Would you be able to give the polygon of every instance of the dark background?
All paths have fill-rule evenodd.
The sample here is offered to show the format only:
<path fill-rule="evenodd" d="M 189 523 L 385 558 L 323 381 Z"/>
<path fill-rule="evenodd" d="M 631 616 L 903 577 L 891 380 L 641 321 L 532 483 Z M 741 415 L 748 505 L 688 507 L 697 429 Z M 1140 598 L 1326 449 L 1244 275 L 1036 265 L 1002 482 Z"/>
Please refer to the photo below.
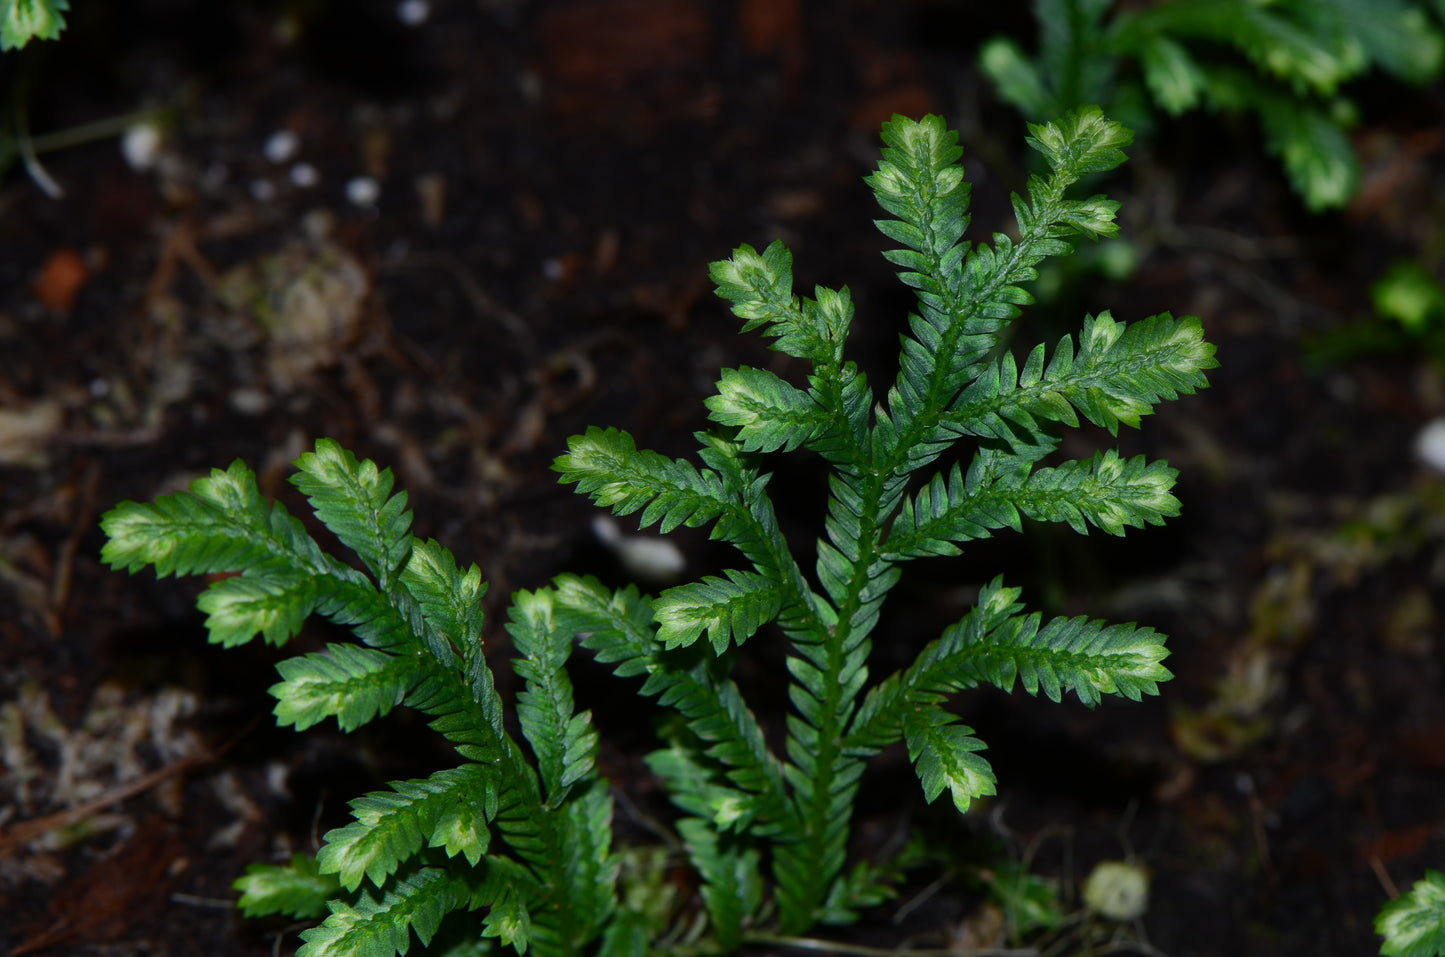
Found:
<path fill-rule="evenodd" d="M 500 620 L 507 594 L 568 569 L 621 578 L 591 530 L 592 508 L 557 485 L 548 464 L 587 424 L 616 425 L 669 455 L 689 452 L 718 368 L 747 363 L 798 372 L 738 327 L 707 282 L 708 262 L 782 238 L 795 253 L 796 290 L 848 284 L 859 311 L 849 353 L 878 381 L 890 378 L 911 295 L 892 277 L 866 185 L 884 118 L 938 111 L 962 134 L 978 239 L 1009 226 L 1007 196 L 1030 172 L 1022 119 L 997 100 L 972 65 L 979 44 L 996 33 L 1033 36 L 1022 4 L 672 0 L 435 0 L 425 24 L 402 27 L 390 2 L 212 3 L 142 0 L 125 4 L 76 2 L 63 40 L 0 58 L 10 94 L 37 135 L 142 108 L 165 108 L 169 126 L 158 167 L 137 173 L 108 138 L 41 157 L 65 197 L 49 199 L 14 165 L 0 189 L 0 745 L 0 945 L 17 954 L 268 954 L 282 925 L 244 923 L 226 903 L 246 862 L 284 859 L 345 818 L 344 801 L 383 780 L 426 773 L 448 760 L 419 721 L 404 715 L 349 739 L 325 728 L 298 735 L 269 727 L 274 648 L 210 649 L 191 602 L 203 583 L 110 573 L 99 564 L 99 516 L 120 499 L 149 499 L 240 456 L 298 513 L 287 463 L 324 435 L 391 467 L 412 496 L 418 535 L 438 537 L 491 581 L 487 641 L 498 666 L 508 655 Z M 1104 307 L 1126 321 L 1164 311 L 1199 315 L 1222 363 L 1206 393 L 1169 404 L 1119 443 L 1180 468 L 1181 519 L 1119 541 L 1041 527 L 910 568 L 876 638 L 879 676 L 907 661 L 1000 570 L 1034 608 L 1145 622 L 1171 635 L 1173 681 L 1143 705 L 1111 700 L 1096 711 L 983 691 L 959 703 L 999 775 L 999 796 L 961 824 L 943 802 L 925 811 L 903 754 L 885 753 L 860 805 L 855 854 L 876 854 L 913 824 L 957 841 L 953 876 L 899 927 L 890 904 L 836 939 L 961 949 L 987 935 L 979 847 L 1060 881 L 1068 910 L 1097 861 L 1130 858 L 1150 869 L 1151 906 L 1139 925 L 1077 931 L 1066 952 L 1366 954 L 1378 948 L 1369 922 L 1389 895 L 1445 861 L 1445 695 L 1440 617 L 1445 486 L 1413 456 L 1415 433 L 1445 406 L 1439 366 L 1420 351 L 1331 348 L 1373 327 L 1368 287 L 1397 260 L 1439 258 L 1445 238 L 1445 87 L 1414 90 L 1374 78 L 1357 85 L 1366 186 L 1348 211 L 1306 214 L 1248 118 L 1195 115 L 1165 123 L 1106 184 L 1139 264 L 1121 283 L 1077 267 L 1046 273 L 1047 301 L 1020 320 L 1018 344 L 1055 340 Z M 654 741 L 629 689 L 580 660 L 581 686 L 607 737 L 602 770 L 642 806 L 662 808 L 639 760 Z M 780 464 L 774 494 L 800 552 L 820 530 L 818 471 L 797 456 Z M 778 654 L 756 640 L 748 668 L 764 722 L 782 722 Z M 725 560 L 700 534 L 675 535 L 694 573 Z M 295 158 L 277 165 L 262 150 L 278 129 L 299 137 Z M 345 183 L 364 175 L 381 187 L 373 205 L 349 202 Z M 1085 455 L 1109 437 L 1081 433 L 1067 448 Z M 318 183 L 297 187 L 288 170 L 304 160 Z M 333 635 L 316 628 L 294 646 L 310 649 Z M 267 316 L 300 309 L 289 334 Z"/>

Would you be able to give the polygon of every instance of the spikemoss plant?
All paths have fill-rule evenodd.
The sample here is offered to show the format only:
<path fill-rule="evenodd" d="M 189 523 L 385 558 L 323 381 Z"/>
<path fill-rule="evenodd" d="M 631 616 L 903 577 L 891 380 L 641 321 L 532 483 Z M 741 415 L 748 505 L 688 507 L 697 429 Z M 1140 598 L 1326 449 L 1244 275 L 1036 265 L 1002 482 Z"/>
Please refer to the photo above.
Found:
<path fill-rule="evenodd" d="M 1163 637 L 1147 627 L 1033 614 L 999 578 L 981 586 L 976 604 L 899 671 L 876 679 L 867 665 L 880 610 L 908 560 L 943 555 L 1029 518 L 1118 534 L 1177 514 L 1172 468 L 1112 451 L 1046 465 L 1065 426 L 1135 427 L 1157 402 L 1202 387 L 1214 356 L 1197 320 L 1159 315 L 1127 325 L 1104 313 L 1085 319 L 1081 334 L 1016 361 L 1000 341 L 1042 259 L 1070 252 L 1073 239 L 1113 236 L 1116 202 L 1067 196 L 1071 183 L 1121 163 L 1131 134 L 1091 108 L 1030 129 L 1050 170 L 1013 201 L 1019 234 L 964 243 L 969 194 L 955 137 L 937 116 L 886 123 L 882 161 L 868 182 L 888 216 L 876 224 L 897 247 L 886 254 L 917 293 L 894 384 L 880 398 L 843 354 L 854 312 L 846 288 L 795 296 L 788 250 L 740 246 L 711 276 L 744 325 L 811 366 L 803 386 L 747 366 L 721 372 L 695 461 L 640 449 L 625 431 L 595 428 L 573 438 L 555 466 L 562 480 L 618 515 L 639 514 L 640 525 L 705 527 L 738 550 L 738 567 L 648 596 L 572 574 L 513 596 L 507 624 L 523 686 L 509 721 L 482 650 L 481 577 L 437 543 L 413 538 L 404 493 L 393 493 L 392 474 L 324 439 L 297 461 L 296 483 L 325 527 L 360 561 L 360 569 L 328 553 L 279 504 L 267 505 L 241 462 L 151 504 L 123 503 L 104 517 L 106 563 L 133 571 L 150 564 L 160 575 L 239 572 L 215 582 L 199 597 L 212 642 L 288 641 L 313 613 L 350 628 L 359 640 L 283 661 L 274 693 L 278 722 L 305 728 L 332 716 L 348 731 L 402 704 L 423 712 L 456 749 L 460 763 L 421 780 L 401 781 L 352 801 L 353 823 L 328 832 L 316 857 L 256 866 L 238 882 L 244 911 L 325 919 L 304 934 L 303 956 L 406 953 L 411 936 L 446 953 L 479 953 L 501 944 L 540 955 L 720 952 L 848 921 L 889 894 L 889 862 L 847 861 L 854 800 L 872 754 L 904 742 L 927 802 L 947 793 L 960 812 L 998 786 L 979 739 L 945 707 L 951 694 L 983 684 L 1097 704 L 1105 694 L 1137 700 L 1167 678 Z M 678 809 L 675 830 L 696 874 L 708 932 L 684 934 L 631 852 L 613 846 L 611 786 L 597 775 L 598 734 L 588 713 L 576 711 L 566 663 L 578 644 L 673 715 L 648 763 Z M 827 515 L 810 576 L 780 531 L 769 490 L 773 453 L 806 451 L 828 464 Z M 749 640 L 785 644 L 790 709 L 778 754 L 732 673 Z"/>

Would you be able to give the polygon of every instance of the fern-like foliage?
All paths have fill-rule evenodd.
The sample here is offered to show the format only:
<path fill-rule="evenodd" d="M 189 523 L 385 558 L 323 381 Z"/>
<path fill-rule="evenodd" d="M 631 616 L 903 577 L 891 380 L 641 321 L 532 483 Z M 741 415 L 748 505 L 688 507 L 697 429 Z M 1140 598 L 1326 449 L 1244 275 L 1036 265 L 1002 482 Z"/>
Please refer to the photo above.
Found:
<path fill-rule="evenodd" d="M 56 40 L 65 25 L 64 14 L 69 10 L 69 0 L 0 0 L 0 51 L 22 48 L 32 39 Z"/>
<path fill-rule="evenodd" d="M 124 503 L 105 515 L 105 561 L 119 569 L 221 575 L 199 598 L 212 642 L 285 644 L 314 613 L 351 629 L 358 640 L 281 662 L 276 720 L 303 729 L 332 717 L 347 731 L 403 706 L 418 710 L 457 750 L 458 765 L 355 798 L 351 822 L 328 832 L 316 856 L 255 867 L 237 882 L 243 910 L 325 920 L 303 933 L 302 957 L 405 954 L 412 942 L 447 941 L 448 953 L 480 953 L 500 945 L 532 954 L 632 957 L 699 928 L 679 928 L 659 862 L 639 877 L 636 853 L 612 850 L 612 794 L 595 769 L 602 742 L 589 712 L 578 712 L 567 664 L 578 645 L 663 708 L 662 744 L 646 762 L 679 811 L 676 844 L 695 871 L 715 953 L 737 951 L 756 934 L 797 934 L 819 923 L 846 923 L 893 893 L 898 862 L 847 861 L 853 803 L 870 757 L 895 742 L 905 744 L 926 802 L 947 793 L 960 812 L 999 789 L 980 736 L 946 708 L 953 695 L 981 684 L 1097 705 L 1106 694 L 1137 700 L 1168 679 L 1163 638 L 1151 629 L 1078 617 L 1044 620 L 998 579 L 981 587 L 976 605 L 899 672 L 875 679 L 868 664 L 880 611 L 909 559 L 956 554 L 971 541 L 1036 520 L 1119 534 L 1177 514 L 1173 468 L 1107 449 L 1082 460 L 1055 460 L 1061 430 L 1087 421 L 1110 431 L 1138 426 L 1159 402 L 1199 390 L 1215 360 L 1197 319 L 1161 315 L 1126 324 L 1103 312 L 1053 348 L 1036 347 L 1020 365 L 1002 344 L 1045 257 L 1069 254 L 1075 241 L 1113 236 L 1115 202 L 1069 195 L 1075 182 L 1122 163 L 1130 132 L 1091 107 L 1029 129 L 1047 167 L 1013 203 L 1018 232 L 966 241 L 969 191 L 956 138 L 937 117 L 886 123 L 882 161 L 868 181 L 887 216 L 877 224 L 895 247 L 885 254 L 917 294 L 894 382 L 879 396 L 844 351 L 854 310 L 846 288 L 794 295 L 791 254 L 778 242 L 760 252 L 744 244 L 710 273 L 742 324 L 810 366 L 802 384 L 758 368 L 725 369 L 706 405 L 714 429 L 698 434 L 697 463 L 639 448 L 626 431 L 595 428 L 571 439 L 555 470 L 599 505 L 663 530 L 700 526 L 738 551 L 736 566 L 651 596 L 570 574 L 513 597 L 507 623 L 522 688 L 509 714 L 483 653 L 482 578 L 439 544 L 410 535 L 410 514 L 389 473 L 324 439 L 299 460 L 295 484 L 350 558 L 325 551 L 281 505 L 262 502 L 252 474 L 240 462 L 150 504 Z M 809 575 L 779 528 L 763 456 L 816 453 L 829 468 L 826 513 Z M 777 751 L 732 674 L 736 661 L 764 639 L 784 643 L 789 711 Z"/>
<path fill-rule="evenodd" d="M 1431 870 L 1407 892 L 1384 906 L 1375 920 L 1375 931 L 1385 938 L 1380 953 L 1385 957 L 1445 957 L 1445 874 Z"/>
<path fill-rule="evenodd" d="M 1173 116 L 1196 108 L 1256 114 L 1268 149 L 1281 161 L 1294 187 L 1313 211 L 1344 205 L 1358 189 L 1361 168 L 1348 140 L 1347 127 L 1358 109 L 1339 91 L 1346 82 L 1374 68 L 1404 82 L 1421 84 L 1438 77 L 1445 66 L 1445 7 L 1416 0 L 1173 0 L 1139 6 L 1118 5 L 1111 0 L 1033 0 L 1039 31 L 1037 55 L 1030 59 L 1012 39 L 994 38 L 981 51 L 980 64 L 1003 98 L 1032 118 L 1045 118 L 1086 103 L 1102 103 L 1136 127 L 1150 124 L 1146 102 Z"/>
<path fill-rule="evenodd" d="M 998 232 L 989 243 L 965 241 L 969 192 L 956 139 L 937 117 L 886 123 L 882 162 L 868 181 L 888 217 L 877 225 L 899 247 L 885 254 L 918 295 L 895 381 L 881 402 L 843 351 L 854 310 L 846 290 L 815 289 L 811 299 L 793 295 L 790 253 L 778 242 L 760 252 L 746 245 L 711 270 L 718 291 L 744 324 L 773 338 L 772 347 L 811 364 L 805 386 L 757 368 L 725 369 L 706 407 L 717 429 L 706 437 L 702 456 L 713 472 L 637 450 L 624 432 L 590 430 L 555 464 L 563 479 L 618 515 L 643 510 L 642 523 L 711 525 L 714 537 L 734 543 L 753 566 L 667 590 L 650 605 L 628 590 L 609 595 L 578 579 L 558 580 L 558 597 L 576 611 L 584 643 L 622 675 L 647 675 L 643 689 L 679 711 L 685 724 L 650 761 L 686 817 L 680 827 L 719 932 L 748 918 L 716 902 L 736 899 L 737 869 L 770 858 L 779 925 L 784 932 L 853 918 L 850 902 L 875 899 L 844 870 L 850 809 L 867 756 L 895 741 L 906 741 L 927 801 L 947 791 L 960 809 L 997 788 L 980 740 L 942 707 L 948 695 L 984 682 L 1058 698 L 1067 689 L 1091 706 L 1110 693 L 1137 700 L 1167 678 L 1162 638 L 1150 629 L 1074 618 L 1043 622 L 997 581 L 983 590 L 977 608 L 923 652 L 914 667 L 869 686 L 868 657 L 880 607 L 909 558 L 956 554 L 965 543 L 1033 519 L 1119 534 L 1178 514 L 1172 468 L 1105 450 L 1090 459 L 1040 465 L 1058 446 L 1057 429 L 1088 421 L 1116 433 L 1120 425 L 1136 427 L 1158 402 L 1200 389 L 1214 360 L 1197 319 L 1160 315 L 1127 325 L 1102 312 L 1048 353 L 1040 345 L 1021 366 L 999 346 L 1004 328 L 1032 298 L 1027 289 L 1044 257 L 1067 254 L 1076 239 L 1113 236 L 1116 204 L 1102 197 L 1070 198 L 1071 184 L 1121 163 L 1131 134 L 1093 108 L 1032 128 L 1030 142 L 1050 167 L 1014 199 L 1018 238 Z M 813 450 L 832 467 L 827 515 L 811 583 L 780 540 L 757 454 Z M 772 619 L 789 645 L 790 711 L 784 755 L 771 754 L 724 671 L 733 651 Z M 962 446 L 966 463 L 930 473 L 940 455 Z M 679 654 L 706 632 L 715 660 Z"/>
<path fill-rule="evenodd" d="M 440 544 L 413 538 L 404 494 L 393 494 L 393 476 L 326 439 L 297 461 L 296 484 L 322 522 L 366 569 L 365 574 L 327 553 L 281 505 L 263 503 L 251 471 L 238 462 L 152 504 L 122 503 L 103 517 L 105 562 L 133 571 L 150 564 L 160 574 L 230 573 L 199 596 L 212 642 L 233 646 L 260 635 L 278 646 L 293 637 L 313 612 L 351 629 L 359 640 L 279 662 L 280 681 L 272 687 L 278 723 L 303 729 L 333 716 L 344 731 L 358 727 L 401 705 L 420 710 L 455 747 L 465 763 L 419 780 L 401 781 L 351 801 L 352 823 L 329 831 L 317 856 L 253 868 L 236 883 L 247 914 L 282 913 L 325 921 L 304 934 L 303 956 L 405 954 L 414 938 L 427 945 L 449 913 L 482 909 L 473 937 L 496 937 L 520 951 L 573 955 L 598 936 L 615 907 L 609 801 L 593 765 L 598 741 L 587 714 L 575 714 L 565 664 L 574 633 L 555 628 L 542 601 L 519 596 L 510 628 L 521 657 L 515 666 L 527 683 L 519 707 L 522 731 L 537 758 L 535 767 L 506 728 L 503 707 L 482 651 L 481 575 L 475 566 L 463 570 Z"/>

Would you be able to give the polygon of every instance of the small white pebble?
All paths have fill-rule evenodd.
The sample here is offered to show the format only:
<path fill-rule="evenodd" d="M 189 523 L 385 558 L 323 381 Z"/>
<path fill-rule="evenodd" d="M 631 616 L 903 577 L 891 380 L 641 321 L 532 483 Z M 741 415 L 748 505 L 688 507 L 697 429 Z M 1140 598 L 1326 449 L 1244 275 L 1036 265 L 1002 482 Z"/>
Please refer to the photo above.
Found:
<path fill-rule="evenodd" d="M 136 172 L 148 171 L 155 165 L 162 143 L 162 135 L 158 126 L 152 122 L 143 122 L 127 127 L 121 137 L 120 145 L 123 156 L 128 165 Z"/>
<path fill-rule="evenodd" d="M 1415 445 L 1416 454 L 1427 465 L 1438 472 L 1445 473 L 1445 418 L 1436 418 L 1425 425 L 1416 436 Z"/>
<path fill-rule="evenodd" d="M 396 6 L 396 14 L 399 21 L 406 26 L 413 27 L 420 25 L 428 20 L 431 12 L 429 0 L 403 0 Z"/>
<path fill-rule="evenodd" d="M 557 281 L 562 279 L 565 275 L 565 267 L 562 261 L 558 258 L 553 257 L 545 260 L 542 265 L 542 273 L 545 278 L 552 281 Z"/>
<path fill-rule="evenodd" d="M 246 415 L 258 415 L 266 411 L 270 406 L 270 399 L 265 393 L 258 389 L 247 387 L 239 387 L 231 392 L 229 399 L 230 406 L 236 411 Z"/>
<path fill-rule="evenodd" d="M 380 187 L 376 180 L 367 176 L 360 176 L 351 179 L 346 183 L 345 192 L 348 201 L 357 206 L 371 206 L 379 199 Z"/>
<path fill-rule="evenodd" d="M 686 559 L 679 549 L 666 539 L 653 537 L 624 535 L 612 518 L 599 514 L 592 522 L 593 533 L 602 544 L 612 551 L 627 574 L 648 584 L 665 583 L 677 580 L 686 568 Z"/>
<path fill-rule="evenodd" d="M 314 166 L 305 162 L 300 162 L 293 165 L 290 170 L 290 178 L 292 183 L 299 188 L 311 188 L 319 184 L 319 173 Z"/>
<path fill-rule="evenodd" d="M 1122 861 L 1104 861 L 1097 864 L 1085 881 L 1082 893 L 1084 902 L 1089 909 L 1110 920 L 1129 921 L 1141 917 L 1148 910 L 1149 872 L 1140 865 Z"/>
<path fill-rule="evenodd" d="M 95 378 L 89 383 L 88 390 L 90 395 L 94 398 L 100 399 L 105 397 L 109 394 L 111 389 L 109 381 L 103 378 Z"/>
<path fill-rule="evenodd" d="M 279 165 L 290 161 L 298 152 L 300 144 L 297 136 L 293 131 L 283 129 L 275 132 L 266 140 L 263 149 L 264 156 L 271 162 Z"/>
<path fill-rule="evenodd" d="M 255 179 L 249 185 L 249 192 L 253 199 L 262 203 L 268 203 L 274 200 L 277 192 L 276 187 L 271 181 L 264 179 Z"/>
<path fill-rule="evenodd" d="M 271 793 L 277 796 L 288 798 L 292 797 L 289 788 L 289 767 L 285 762 L 274 761 L 267 764 L 265 769 L 267 785 Z"/>

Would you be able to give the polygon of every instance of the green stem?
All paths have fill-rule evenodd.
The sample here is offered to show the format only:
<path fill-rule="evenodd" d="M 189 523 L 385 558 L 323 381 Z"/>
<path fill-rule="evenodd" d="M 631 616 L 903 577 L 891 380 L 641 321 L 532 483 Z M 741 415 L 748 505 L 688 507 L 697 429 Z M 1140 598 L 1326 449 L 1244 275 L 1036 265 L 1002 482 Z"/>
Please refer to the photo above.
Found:
<path fill-rule="evenodd" d="M 855 633 L 855 617 L 862 607 L 861 597 L 877 558 L 879 543 L 878 511 L 884 483 L 876 473 L 867 478 L 860 519 L 858 552 L 834 629 L 822 633 L 818 640 L 824 647 L 824 662 L 819 683 L 825 691 L 816 723 L 807 732 L 814 749 L 810 791 L 800 809 L 804 837 L 799 844 L 779 849 L 786 856 L 805 863 L 809 878 L 800 895 L 781 908 L 781 925 L 785 931 L 801 931 L 814 923 L 828 889 L 843 867 L 841 851 L 846 842 L 853 795 L 857 790 L 858 773 L 848 774 L 848 765 L 862 764 L 843 750 L 843 732 L 859 691 L 841 678 L 856 656 L 867 656 L 867 634 Z M 810 743 L 793 733 L 790 745 L 806 752 Z"/>

